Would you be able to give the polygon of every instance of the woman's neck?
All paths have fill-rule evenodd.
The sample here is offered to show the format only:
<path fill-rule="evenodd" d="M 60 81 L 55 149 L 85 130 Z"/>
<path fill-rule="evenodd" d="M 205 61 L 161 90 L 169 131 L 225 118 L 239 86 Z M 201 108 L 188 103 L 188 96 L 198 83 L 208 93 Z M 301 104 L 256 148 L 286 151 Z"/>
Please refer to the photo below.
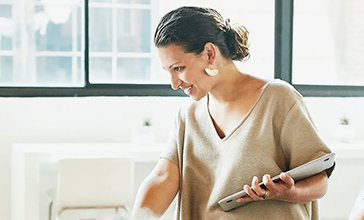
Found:
<path fill-rule="evenodd" d="M 238 98 L 243 92 L 247 90 L 248 84 L 251 81 L 252 77 L 239 71 L 233 62 L 232 62 L 220 67 L 219 70 L 218 78 L 216 83 L 209 93 L 209 97 L 210 101 L 223 103 L 227 104 L 232 102 Z"/>

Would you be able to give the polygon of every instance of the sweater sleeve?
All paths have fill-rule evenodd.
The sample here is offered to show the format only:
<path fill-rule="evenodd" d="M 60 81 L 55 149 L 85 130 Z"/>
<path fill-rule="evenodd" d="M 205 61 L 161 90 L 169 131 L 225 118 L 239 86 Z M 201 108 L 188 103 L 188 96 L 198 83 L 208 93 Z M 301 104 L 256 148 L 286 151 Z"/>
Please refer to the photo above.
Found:
<path fill-rule="evenodd" d="M 160 158 L 164 158 L 169 160 L 179 166 L 178 153 L 178 131 L 181 124 L 180 120 L 181 120 L 180 114 L 180 110 L 178 114 L 175 118 L 174 124 L 172 129 L 169 133 L 168 139 L 164 150 L 162 152 L 160 156 Z"/>
<path fill-rule="evenodd" d="M 290 169 L 294 168 L 305 163 L 322 156 L 331 152 L 319 135 L 317 130 L 307 109 L 303 99 L 301 98 L 292 106 L 284 120 L 281 133 L 281 146 L 287 162 L 286 166 Z M 328 176 L 330 176 L 333 169 L 333 167 L 327 170 Z"/>

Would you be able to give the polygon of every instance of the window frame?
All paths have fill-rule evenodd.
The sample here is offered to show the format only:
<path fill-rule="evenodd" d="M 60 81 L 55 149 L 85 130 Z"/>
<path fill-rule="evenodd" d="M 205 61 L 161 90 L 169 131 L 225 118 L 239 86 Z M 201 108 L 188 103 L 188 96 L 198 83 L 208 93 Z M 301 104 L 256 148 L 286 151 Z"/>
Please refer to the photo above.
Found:
<path fill-rule="evenodd" d="M 292 63 L 293 33 L 294 5 L 294 0 L 275 0 L 275 62 L 274 60 L 275 68 L 274 70 L 275 78 L 279 78 L 286 81 L 291 84 L 305 97 L 364 97 L 364 86 L 336 85 L 322 85 L 300 84 L 292 84 Z"/>
<path fill-rule="evenodd" d="M 175 91 L 171 88 L 169 84 L 91 84 L 89 81 L 89 24 L 88 16 L 89 16 L 88 0 L 84 0 L 84 23 L 85 21 L 84 44 L 85 48 L 84 55 L 85 60 L 84 64 L 85 78 L 85 83 L 84 87 L 0 87 L 0 97 L 75 97 L 98 96 L 187 96 L 181 90 Z M 279 78 L 293 85 L 303 96 L 310 97 L 364 97 L 364 86 L 319 85 L 297 84 L 292 84 L 292 67 L 293 27 L 294 5 L 294 0 L 275 0 L 275 11 L 274 44 L 275 48 L 274 53 L 274 78 Z"/>

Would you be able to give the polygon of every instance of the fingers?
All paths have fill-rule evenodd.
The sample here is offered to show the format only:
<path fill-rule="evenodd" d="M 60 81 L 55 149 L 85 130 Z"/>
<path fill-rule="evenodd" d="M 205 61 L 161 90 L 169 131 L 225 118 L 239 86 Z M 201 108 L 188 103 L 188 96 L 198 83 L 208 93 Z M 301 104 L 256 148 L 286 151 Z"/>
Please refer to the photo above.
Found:
<path fill-rule="evenodd" d="M 284 183 L 287 188 L 291 188 L 295 183 L 293 179 L 287 174 L 283 172 L 283 173 L 280 174 L 280 178 L 283 183 Z M 275 184 L 271 179 L 269 174 L 265 174 L 262 179 L 264 184 L 267 188 L 271 188 L 274 187 L 274 183 Z"/>
<path fill-rule="evenodd" d="M 235 201 L 240 202 L 244 202 L 256 200 L 262 200 L 262 196 L 265 195 L 265 190 L 262 189 L 259 185 L 258 179 L 255 175 L 252 180 L 251 187 L 248 185 L 244 185 L 243 188 L 247 195 L 239 198 Z"/>
<path fill-rule="evenodd" d="M 262 179 L 265 186 L 266 186 L 268 195 L 267 197 L 271 199 L 285 199 L 289 193 L 293 188 L 295 183 L 293 179 L 289 175 L 285 173 L 281 173 L 280 176 L 280 181 L 276 182 L 274 182 L 271 178 L 269 174 L 265 174 Z"/>
<path fill-rule="evenodd" d="M 265 190 L 260 187 L 259 184 L 258 179 L 255 175 L 252 180 L 251 187 L 247 185 L 244 185 L 244 190 L 247 194 L 249 196 L 254 200 L 260 200 L 264 199 L 261 197 L 267 194 L 266 193 Z"/>
<path fill-rule="evenodd" d="M 265 194 L 265 190 L 261 188 L 259 184 L 258 179 L 255 175 L 252 180 L 252 185 L 251 183 L 254 192 L 260 197 L 261 197 Z"/>
<path fill-rule="evenodd" d="M 270 175 L 269 174 L 265 174 L 262 179 L 262 180 L 264 184 L 268 189 L 272 189 L 274 187 L 274 183 L 271 179 Z"/>
<path fill-rule="evenodd" d="M 251 197 L 247 196 L 243 196 L 245 197 L 241 197 L 237 199 L 236 198 L 236 202 L 245 202 L 254 201 Z"/>
<path fill-rule="evenodd" d="M 293 179 L 294 178 L 291 178 L 288 174 L 284 173 L 281 173 L 280 176 L 281 181 L 285 184 L 287 188 L 291 188 L 293 187 L 295 183 Z"/>
<path fill-rule="evenodd" d="M 261 200 L 262 198 L 255 193 L 250 186 L 246 185 L 244 185 L 244 188 L 243 186 L 245 192 L 253 199 L 256 200 Z"/>
<path fill-rule="evenodd" d="M 243 188 L 247 195 L 236 200 L 239 202 L 242 201 L 263 200 L 268 198 L 271 199 L 278 199 L 282 197 L 282 199 L 293 186 L 294 188 L 295 181 L 289 175 L 285 173 L 281 173 L 280 175 L 280 179 L 281 181 L 276 183 L 272 181 L 271 177 L 269 174 L 265 174 L 262 179 L 263 183 L 264 184 L 266 188 L 263 189 L 259 184 L 258 179 L 255 175 L 253 178 L 251 184 L 251 186 L 245 184 Z"/>

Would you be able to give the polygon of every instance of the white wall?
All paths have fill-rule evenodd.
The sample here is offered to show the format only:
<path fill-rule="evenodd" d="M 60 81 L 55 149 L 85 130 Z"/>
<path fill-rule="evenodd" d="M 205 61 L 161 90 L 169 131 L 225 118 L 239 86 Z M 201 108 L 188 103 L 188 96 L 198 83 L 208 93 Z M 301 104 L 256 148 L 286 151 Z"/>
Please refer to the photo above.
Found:
<path fill-rule="evenodd" d="M 145 97 L 141 98 L 123 97 L 92 97 L 88 98 L 0 98 L 0 220 L 10 219 L 10 201 L 11 147 L 12 143 L 53 142 L 125 142 L 130 140 L 130 130 L 132 126 L 146 116 L 151 116 L 157 131 L 157 141 L 165 141 L 168 131 L 172 125 L 174 116 L 181 105 L 189 101 L 189 98 L 165 97 Z M 323 137 L 328 140 L 332 138 L 332 128 L 338 121 L 339 116 L 343 113 L 349 116 L 356 127 L 356 137 L 364 140 L 364 117 L 360 116 L 364 109 L 364 98 L 307 98 L 307 103 L 318 128 Z M 353 201 L 348 201 L 346 209 L 341 212 L 343 216 Z M 357 187 L 352 190 L 352 197 L 356 194 Z M 356 186 L 362 186 L 364 182 L 360 182 Z M 343 190 L 330 188 L 330 190 Z M 335 177 L 336 180 L 342 177 Z M 346 181 L 355 181 L 350 179 Z"/>

